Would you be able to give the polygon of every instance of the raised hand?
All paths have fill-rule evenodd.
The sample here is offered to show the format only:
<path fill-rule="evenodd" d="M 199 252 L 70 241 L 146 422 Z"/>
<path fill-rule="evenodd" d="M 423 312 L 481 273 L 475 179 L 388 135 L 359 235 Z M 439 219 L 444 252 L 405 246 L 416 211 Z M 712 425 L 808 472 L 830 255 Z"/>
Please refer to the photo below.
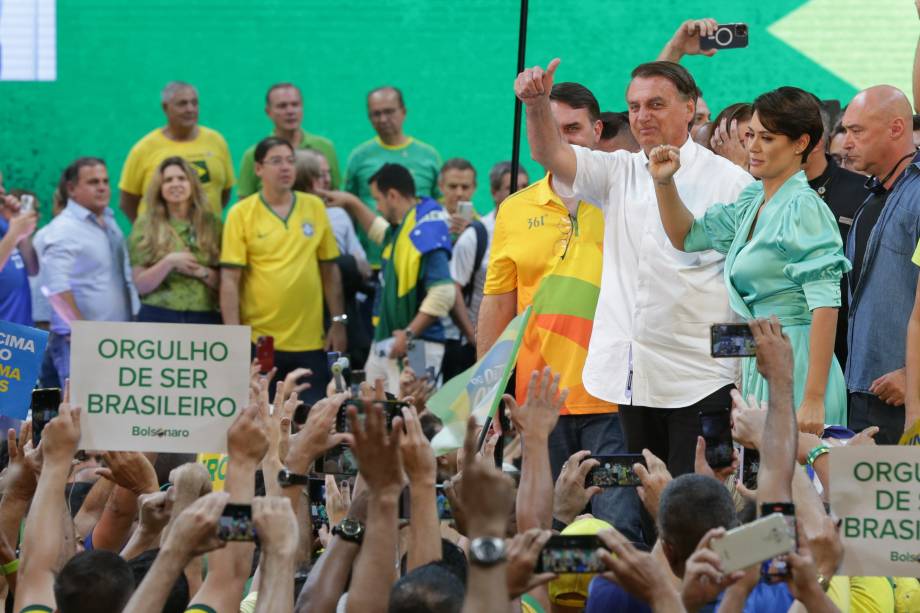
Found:
<path fill-rule="evenodd" d="M 552 535 L 551 531 L 534 528 L 522 533 L 517 534 L 510 542 L 507 548 L 507 558 L 508 562 L 506 572 L 508 590 L 510 597 L 514 599 L 527 592 L 556 578 L 554 573 L 533 574 L 541 551 L 543 547 Z"/>
<path fill-rule="evenodd" d="M 647 468 L 641 464 L 637 463 L 632 466 L 642 484 L 637 489 L 637 494 L 651 517 L 657 519 L 661 494 L 672 478 L 664 462 L 647 449 L 642 452 L 646 460 Z"/>
<path fill-rule="evenodd" d="M 464 455 L 462 471 L 462 482 L 459 494 L 459 502 L 466 519 L 470 537 L 485 535 L 500 537 L 504 536 L 511 510 L 514 504 L 515 488 L 512 480 L 495 467 L 490 458 L 478 458 L 475 449 L 477 439 L 475 418 L 469 418 L 464 445 Z"/>
<path fill-rule="evenodd" d="M 65 465 L 69 468 L 78 445 L 81 433 L 80 426 L 80 408 L 70 406 L 70 389 L 69 380 L 65 384 L 62 402 L 59 407 L 59 414 L 46 425 L 43 431 L 41 445 L 43 456 L 43 467 L 51 465 L 60 466 Z"/>
<path fill-rule="evenodd" d="M 167 492 L 156 491 L 156 492 L 141 495 L 138 499 L 139 515 L 139 530 L 151 535 L 156 535 L 160 533 L 170 520 L 173 503 Z"/>
<path fill-rule="evenodd" d="M 403 471 L 400 450 L 400 441 L 403 429 L 403 417 L 394 417 L 392 425 L 392 432 L 388 433 L 382 407 L 372 403 L 366 410 L 364 424 L 359 423 L 356 406 L 349 406 L 347 413 L 354 439 L 353 451 L 359 466 L 359 472 L 366 484 L 372 496 L 391 494 L 396 497 L 403 488 Z"/>
<path fill-rule="evenodd" d="M 717 26 L 716 20 L 709 18 L 704 19 L 693 19 L 687 20 L 681 24 L 668 43 L 659 59 L 668 59 L 676 62 L 684 55 L 703 55 L 708 57 L 715 54 L 717 50 L 702 50 L 700 46 L 700 38 L 704 36 L 711 36 L 716 32 Z"/>
<path fill-rule="evenodd" d="M 792 348 L 789 339 L 782 331 L 782 327 L 775 315 L 768 319 L 755 319 L 748 322 L 753 335 L 756 347 L 756 362 L 758 370 L 767 381 L 782 378 L 792 382 L 793 361 Z"/>
<path fill-rule="evenodd" d="M 597 553 L 608 569 L 602 576 L 618 584 L 629 593 L 652 605 L 653 610 L 681 610 L 670 606 L 665 608 L 664 603 L 677 603 L 678 596 L 667 572 L 653 555 L 637 550 L 624 536 L 614 529 L 600 531 L 597 536 L 609 551 L 600 549 Z"/>
<path fill-rule="evenodd" d="M 261 385 L 261 392 L 265 394 L 265 398 L 243 409 L 228 430 L 227 437 L 228 454 L 232 461 L 258 466 L 268 449 L 269 444 L 267 426 L 267 381 L 262 380 Z"/>
<path fill-rule="evenodd" d="M 404 419 L 405 433 L 400 442 L 400 449 L 404 468 L 411 484 L 427 484 L 434 485 L 436 478 L 437 469 L 436 460 L 430 444 L 423 432 L 415 408 L 410 406 L 402 409 L 402 414 Z"/>
<path fill-rule="evenodd" d="M 738 120 L 732 120 L 730 125 L 727 124 L 727 118 L 723 118 L 719 125 L 715 126 L 710 142 L 713 152 L 731 161 L 744 169 L 748 169 L 749 163 L 749 156 L 742 139 L 744 137 L 738 133 Z"/>
<path fill-rule="evenodd" d="M 740 461 L 737 451 L 733 449 L 732 454 L 732 465 L 715 469 L 710 466 L 706 459 L 706 443 L 704 437 L 698 436 L 695 453 L 694 470 L 695 473 L 713 478 L 723 483 L 733 474 L 737 471 Z"/>
<path fill-rule="evenodd" d="M 560 374 L 554 374 L 548 365 L 541 371 L 536 370 L 531 373 L 527 394 L 527 402 L 519 408 L 513 397 L 506 394 L 504 398 L 509 415 L 516 428 L 524 438 L 525 442 L 529 440 L 545 442 L 558 421 L 560 409 L 564 406 L 568 394 L 568 390 L 559 391 Z"/>
<path fill-rule="evenodd" d="M 331 396 L 316 403 L 311 407 L 306 423 L 297 434 L 290 437 L 289 442 L 289 450 L 284 461 L 290 470 L 297 473 L 305 472 L 310 463 L 335 445 L 351 442 L 352 438 L 350 434 L 340 433 L 332 433 L 338 411 L 343 403 L 348 397 L 346 393 Z"/>
<path fill-rule="evenodd" d="M 719 538 L 725 535 L 725 529 L 720 527 L 709 530 L 701 540 L 695 551 L 686 562 L 682 588 L 682 599 L 688 610 L 697 610 L 707 603 L 711 602 L 726 588 L 744 577 L 744 571 L 739 571 L 729 574 L 724 574 L 721 569 L 721 561 L 719 555 L 709 547 L 713 538 Z"/>
<path fill-rule="evenodd" d="M 258 497 L 253 499 L 252 508 L 252 518 L 262 549 L 268 553 L 288 556 L 292 556 L 296 553 L 299 542 L 299 535 L 298 523 L 289 499 L 282 496 Z"/>
<path fill-rule="evenodd" d="M 515 94 L 525 105 L 548 99 L 553 85 L 555 72 L 560 62 L 559 58 L 555 58 L 550 62 L 545 71 L 539 65 L 526 69 L 517 76 L 514 86 Z"/>
<path fill-rule="evenodd" d="M 578 514 L 582 512 L 592 497 L 601 492 L 601 488 L 596 486 L 586 488 L 585 483 L 588 472 L 594 467 L 600 465 L 597 460 L 589 458 L 591 451 L 582 450 L 573 454 L 564 464 L 555 485 L 554 494 L 553 517 L 567 524 L 573 522 Z"/>
<path fill-rule="evenodd" d="M 668 184 L 680 167 L 680 152 L 679 148 L 669 145 L 659 145 L 652 149 L 649 155 L 648 170 L 655 182 L 659 184 Z"/>
<path fill-rule="evenodd" d="M 96 474 L 130 491 L 138 496 L 149 493 L 158 492 L 159 484 L 155 470 L 149 459 L 143 454 L 139 452 L 131 452 L 119 451 L 117 452 L 107 452 L 103 454 L 107 468 L 96 469 Z"/>
<path fill-rule="evenodd" d="M 175 521 L 163 545 L 163 549 L 178 552 L 189 559 L 216 549 L 223 547 L 226 543 L 218 538 L 218 523 L 224 508 L 229 499 L 229 495 L 225 492 L 215 492 L 198 499 L 182 512 Z"/>
<path fill-rule="evenodd" d="M 15 497 L 24 500 L 30 500 L 35 491 L 42 464 L 41 445 L 36 450 L 32 445 L 32 430 L 31 421 L 25 421 L 22 425 L 18 439 L 14 429 L 9 429 L 7 433 L 9 460 L 9 468 L 5 482 L 6 491 Z"/>
<path fill-rule="evenodd" d="M 759 449 L 764 428 L 767 412 L 767 403 L 762 403 L 758 406 L 754 397 L 750 396 L 746 402 L 739 391 L 732 389 L 730 394 L 733 401 L 732 416 L 732 435 L 734 440 L 748 448 Z"/>

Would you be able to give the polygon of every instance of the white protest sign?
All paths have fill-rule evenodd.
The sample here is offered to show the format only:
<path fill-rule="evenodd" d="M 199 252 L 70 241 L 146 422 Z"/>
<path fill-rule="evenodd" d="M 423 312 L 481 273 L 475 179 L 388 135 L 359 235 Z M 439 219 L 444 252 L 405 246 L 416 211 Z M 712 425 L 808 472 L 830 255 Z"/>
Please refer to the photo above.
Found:
<path fill-rule="evenodd" d="M 85 449 L 174 452 L 222 452 L 226 450 L 226 430 L 249 400 L 250 328 L 244 326 L 96 322 L 76 321 L 72 328 L 71 355 L 71 402 L 82 407 L 80 448 Z"/>
<path fill-rule="evenodd" d="M 831 510 L 842 520 L 841 531 L 845 554 L 839 574 L 853 576 L 917 576 L 920 571 L 920 469 L 920 447 L 886 446 L 873 446 L 835 447 L 830 450 Z"/>

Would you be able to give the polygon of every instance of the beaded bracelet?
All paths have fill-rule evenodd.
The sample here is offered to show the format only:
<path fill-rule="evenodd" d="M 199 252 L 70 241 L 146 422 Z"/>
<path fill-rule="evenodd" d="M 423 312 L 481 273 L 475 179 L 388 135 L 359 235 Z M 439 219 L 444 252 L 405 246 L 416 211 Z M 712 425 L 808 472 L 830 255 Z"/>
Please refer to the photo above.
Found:
<path fill-rule="evenodd" d="M 817 458 L 824 454 L 829 452 L 829 448 L 827 445 L 822 443 L 814 448 L 808 453 L 807 458 L 807 464 L 812 467 Z"/>

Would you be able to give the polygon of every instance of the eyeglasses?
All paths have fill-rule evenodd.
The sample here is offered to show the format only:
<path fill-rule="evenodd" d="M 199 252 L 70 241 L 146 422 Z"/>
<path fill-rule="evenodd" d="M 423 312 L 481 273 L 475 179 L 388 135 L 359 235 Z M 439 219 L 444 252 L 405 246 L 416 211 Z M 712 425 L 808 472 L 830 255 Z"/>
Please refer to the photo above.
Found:
<path fill-rule="evenodd" d="M 557 227 L 560 231 L 561 237 L 555 243 L 553 249 L 553 255 L 564 259 L 566 255 L 572 237 L 576 230 L 577 224 L 577 220 L 573 220 L 570 216 L 563 216 L 558 219 Z"/>

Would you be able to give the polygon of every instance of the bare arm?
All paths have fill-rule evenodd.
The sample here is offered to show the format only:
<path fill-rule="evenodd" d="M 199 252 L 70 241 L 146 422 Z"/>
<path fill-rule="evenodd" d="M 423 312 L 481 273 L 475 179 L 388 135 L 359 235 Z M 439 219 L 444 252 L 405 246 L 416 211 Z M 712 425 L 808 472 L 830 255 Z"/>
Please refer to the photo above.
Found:
<path fill-rule="evenodd" d="M 120 190 L 120 208 L 125 215 L 132 223 L 136 220 L 141 196 Z"/>
<path fill-rule="evenodd" d="M 344 297 L 341 274 L 338 264 L 334 261 L 320 262 L 320 268 L 323 286 L 323 291 L 326 307 L 331 317 L 339 316 L 345 313 Z M 344 322 L 338 322 L 332 321 L 326 336 L 326 351 L 347 352 L 347 330 Z"/>
<path fill-rule="evenodd" d="M 261 541 L 262 553 L 256 613 L 291 613 L 293 609 L 294 572 L 296 565 L 298 525 L 296 517 L 288 499 L 283 497 L 260 497 L 253 500 L 253 518 L 256 529 Z"/>
<path fill-rule="evenodd" d="M 18 611 L 28 605 L 42 605 L 52 608 L 56 605 L 53 587 L 61 556 L 61 547 L 65 539 L 64 525 L 61 519 L 66 510 L 64 490 L 80 435 L 79 408 L 72 411 L 69 402 L 69 392 L 65 389 L 64 400 L 59 409 L 59 415 L 47 424 L 43 433 L 43 465 L 36 492 L 26 523 L 23 541 L 23 552 L 14 609 Z"/>
<path fill-rule="evenodd" d="M 769 388 L 769 406 L 764 427 L 760 454 L 761 460 L 758 482 L 757 499 L 758 503 L 792 502 L 792 481 L 794 473 L 798 438 L 793 405 L 793 381 L 791 345 L 781 330 L 780 322 L 774 317 L 770 320 L 752 320 L 750 324 L 757 347 L 757 361 L 758 369 L 767 381 Z"/>
<path fill-rule="evenodd" d="M 481 358 L 492 346 L 516 314 L 517 306 L 517 290 L 502 294 L 484 295 L 480 308 L 477 330 L 477 358 Z"/>
<path fill-rule="evenodd" d="M 221 267 L 221 279 L 219 296 L 220 308 L 224 325 L 240 325 L 240 314 L 239 310 L 240 302 L 240 284 L 242 272 L 242 268 L 232 267 Z"/>
<path fill-rule="evenodd" d="M 321 556 L 312 569 L 297 600 L 296 612 L 303 613 L 313 611 L 325 613 L 333 611 L 344 590 L 355 559 L 360 549 L 359 545 L 342 539 L 338 537 L 334 537 L 330 545 Z"/>
<path fill-rule="evenodd" d="M 681 200 L 674 181 L 673 176 L 680 167 L 680 150 L 676 147 L 664 145 L 654 148 L 649 154 L 649 171 L 653 178 L 662 224 L 671 243 L 676 249 L 683 250 L 686 237 L 690 230 L 694 221 L 694 217 Z"/>
<path fill-rule="evenodd" d="M 74 321 L 83 319 L 82 314 L 77 306 L 72 292 L 70 290 L 54 294 L 49 296 L 49 303 L 57 314 L 69 325 Z"/>
<path fill-rule="evenodd" d="M 174 269 L 174 260 L 168 256 L 161 259 L 153 265 L 148 267 L 136 266 L 132 267 L 133 280 L 138 293 L 142 296 L 150 293 L 159 287 L 167 277 Z"/>
<path fill-rule="evenodd" d="M 74 523 L 78 534 L 82 536 L 88 535 L 101 518 L 108 500 L 114 488 L 114 483 L 106 479 L 100 478 L 92 486 L 78 512 L 74 519 Z"/>
<path fill-rule="evenodd" d="M 470 342 L 475 343 L 476 339 L 475 331 L 465 302 L 460 284 L 455 283 L 456 291 L 456 298 L 450 314 L 455 324 L 457 325 L 461 332 Z"/>
<path fill-rule="evenodd" d="M 356 196 L 350 192 L 333 190 L 331 191 L 317 190 L 318 194 L 325 199 L 329 206 L 334 206 L 343 208 L 352 218 L 356 220 L 358 225 L 366 232 L 370 229 L 378 215 L 368 207 Z"/>
<path fill-rule="evenodd" d="M 27 237 L 19 243 L 19 250 L 27 272 L 29 276 L 35 276 L 39 271 L 39 262 L 37 254 L 33 246 L 31 238 Z M 0 264 L 0 268 L 2 268 L 3 264 Z"/>
<path fill-rule="evenodd" d="M 823 307 L 813 311 L 809 343 L 809 362 L 802 407 L 799 408 L 797 419 L 800 429 L 820 435 L 824 428 L 824 402 L 831 361 L 833 356 L 837 319 L 837 308 Z"/>
<path fill-rule="evenodd" d="M 552 113 L 551 103 L 549 97 L 553 84 L 554 74 L 560 62 L 558 58 L 552 60 L 545 71 L 539 66 L 528 69 L 519 74 L 514 84 L 515 94 L 526 106 L 526 118 L 527 135 L 532 157 L 563 184 L 572 185 L 576 177 L 577 163 L 576 156 L 571 146 L 564 141 Z"/>
<path fill-rule="evenodd" d="M 911 427 L 916 420 L 920 418 L 920 282 L 918 284 L 915 296 L 915 301 L 908 325 L 906 356 L 906 375 L 907 379 L 905 399 L 906 410 L 905 415 L 905 431 Z M 915 80 L 915 93 L 918 86 Z"/>
<path fill-rule="evenodd" d="M 411 516 L 407 567 L 409 571 L 442 558 L 442 549 L 436 497 L 436 460 L 428 440 L 423 433 L 415 408 L 411 407 L 403 410 L 403 414 L 406 434 L 401 441 L 401 454 L 406 473 L 409 479 Z"/>
<path fill-rule="evenodd" d="M 678 63 L 684 55 L 701 55 L 712 56 L 716 50 L 701 51 L 700 46 L 700 35 L 708 36 L 713 34 L 716 30 L 716 21 L 712 19 L 699 19 L 695 20 L 688 20 L 682 23 L 671 38 L 658 55 L 657 60 Z"/>

